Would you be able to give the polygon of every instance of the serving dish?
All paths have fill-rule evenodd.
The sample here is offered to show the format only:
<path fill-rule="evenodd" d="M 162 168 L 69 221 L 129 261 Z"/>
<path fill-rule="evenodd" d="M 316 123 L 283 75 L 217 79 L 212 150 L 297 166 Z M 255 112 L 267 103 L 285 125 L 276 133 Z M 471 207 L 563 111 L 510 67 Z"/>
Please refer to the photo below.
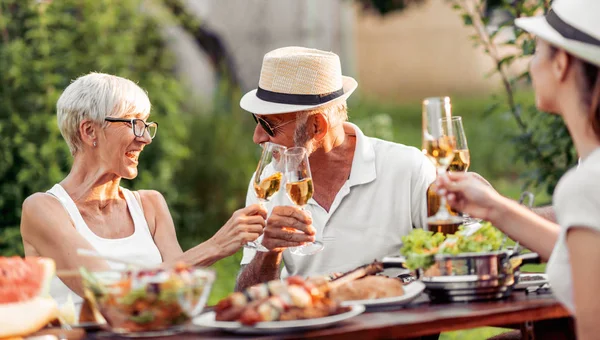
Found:
<path fill-rule="evenodd" d="M 153 269 L 93 272 L 82 271 L 84 293 L 93 308 L 98 311 L 107 322 L 107 329 L 112 332 L 127 336 L 153 336 L 179 330 L 202 312 L 215 279 L 215 273 L 211 270 L 203 268 L 181 266 L 171 269 Z"/>

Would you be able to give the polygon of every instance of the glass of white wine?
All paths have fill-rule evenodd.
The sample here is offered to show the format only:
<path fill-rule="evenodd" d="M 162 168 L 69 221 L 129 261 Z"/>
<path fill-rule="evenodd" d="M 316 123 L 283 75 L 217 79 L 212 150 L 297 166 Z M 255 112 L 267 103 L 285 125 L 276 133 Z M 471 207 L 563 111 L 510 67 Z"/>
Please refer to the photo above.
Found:
<path fill-rule="evenodd" d="M 260 204 L 265 204 L 271 199 L 273 195 L 279 191 L 281 186 L 285 169 L 285 159 L 284 155 L 286 147 L 270 142 L 266 142 L 262 144 L 262 152 L 253 181 L 253 187 L 257 198 Z M 268 252 L 269 250 L 257 241 L 251 241 L 244 246 L 262 252 Z"/>
<path fill-rule="evenodd" d="M 313 195 L 314 191 L 307 150 L 303 147 L 294 147 L 286 150 L 285 155 L 285 159 L 286 169 L 285 173 L 286 177 L 286 192 L 290 200 L 297 206 L 304 210 L 304 208 Z M 292 254 L 303 256 L 316 254 L 324 248 L 322 242 L 314 240 L 316 242 L 309 242 L 302 246 L 290 248 Z"/>
<path fill-rule="evenodd" d="M 456 172 L 467 172 L 470 166 L 470 154 L 466 136 L 463 124 L 462 117 L 458 116 L 452 116 L 451 119 L 452 126 L 456 141 L 456 146 L 453 159 L 447 171 Z M 458 213 L 464 219 L 463 223 L 466 224 L 481 222 L 481 219 L 471 217 L 467 213 Z M 442 121 L 446 121 L 445 117 Z"/>
<path fill-rule="evenodd" d="M 450 97 L 432 97 L 426 98 L 423 102 L 423 127 L 422 151 L 436 167 L 438 177 L 446 172 L 455 157 L 456 143 L 456 138 L 452 122 Z M 461 217 L 453 215 L 448 210 L 445 196 L 441 195 L 439 210 L 432 216 L 428 217 L 427 221 L 429 225 L 443 225 L 461 223 L 464 219 Z"/>
<path fill-rule="evenodd" d="M 467 172 L 470 165 L 470 154 L 467 142 L 467 140 L 462 121 L 462 117 L 458 116 L 453 116 L 450 118 L 455 139 L 455 145 L 454 156 L 448 168 L 448 171 L 455 172 Z M 442 123 L 443 125 L 447 124 L 447 118 L 443 118 Z"/>

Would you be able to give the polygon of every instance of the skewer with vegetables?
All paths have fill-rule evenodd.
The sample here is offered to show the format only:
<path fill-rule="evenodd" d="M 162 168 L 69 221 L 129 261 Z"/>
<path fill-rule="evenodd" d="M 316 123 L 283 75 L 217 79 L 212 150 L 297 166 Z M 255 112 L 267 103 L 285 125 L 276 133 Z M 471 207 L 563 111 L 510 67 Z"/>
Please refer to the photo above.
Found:
<path fill-rule="evenodd" d="M 307 280 L 296 276 L 281 280 L 275 280 L 253 286 L 241 292 L 235 292 L 219 302 L 215 308 L 217 321 L 238 321 L 246 325 L 253 325 L 259 322 L 293 320 L 314 318 L 337 314 L 348 311 L 349 307 L 341 307 L 327 297 L 327 292 L 335 287 L 365 276 L 383 271 L 383 265 L 377 261 L 368 265 L 360 267 L 332 280 Z"/>

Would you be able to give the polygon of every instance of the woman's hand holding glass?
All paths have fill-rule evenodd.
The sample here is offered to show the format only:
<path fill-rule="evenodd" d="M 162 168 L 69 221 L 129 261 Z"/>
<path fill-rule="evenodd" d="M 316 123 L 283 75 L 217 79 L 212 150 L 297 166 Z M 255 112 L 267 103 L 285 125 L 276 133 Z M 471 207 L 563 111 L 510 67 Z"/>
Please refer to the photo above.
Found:
<path fill-rule="evenodd" d="M 230 219 L 217 232 L 211 239 L 216 246 L 223 257 L 229 256 L 234 254 L 240 249 L 240 245 L 256 239 L 262 234 L 266 223 L 267 211 L 261 204 L 253 204 L 234 212 Z"/>
<path fill-rule="evenodd" d="M 428 98 L 423 101 L 423 129 L 422 133 L 423 141 L 422 148 L 423 152 L 435 166 L 439 177 L 443 175 L 454 159 L 456 147 L 456 138 L 453 127 L 452 121 L 450 99 L 449 97 L 437 97 L 433 98 Z M 442 195 L 438 211 L 426 221 L 431 225 L 443 225 L 461 223 L 463 218 L 451 214 L 446 207 L 446 198 Z"/>
<path fill-rule="evenodd" d="M 286 148 L 280 145 L 268 142 L 262 143 L 262 152 L 253 181 L 253 187 L 259 204 L 263 205 L 271 199 L 280 189 L 283 179 L 283 173 L 285 170 L 285 160 L 284 155 Z M 270 250 L 256 241 L 251 241 L 244 246 L 247 248 L 254 249 L 261 252 L 267 252 Z"/>
<path fill-rule="evenodd" d="M 448 202 L 453 209 L 469 214 L 471 216 L 485 220 L 491 220 L 497 211 L 498 204 L 501 200 L 505 199 L 488 184 L 476 174 L 472 173 L 449 172 L 438 177 L 438 184 L 439 188 L 445 191 Z"/>

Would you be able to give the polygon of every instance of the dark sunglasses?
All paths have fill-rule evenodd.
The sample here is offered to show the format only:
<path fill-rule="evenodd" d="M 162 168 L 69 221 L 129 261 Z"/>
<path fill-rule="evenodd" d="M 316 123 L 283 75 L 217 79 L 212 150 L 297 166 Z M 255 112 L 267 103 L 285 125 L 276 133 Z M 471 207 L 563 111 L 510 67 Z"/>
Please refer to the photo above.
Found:
<path fill-rule="evenodd" d="M 147 123 L 140 119 L 135 118 L 133 119 L 107 117 L 104 121 L 113 122 L 119 122 L 128 123 L 131 125 L 133 132 L 136 137 L 143 137 L 146 131 L 148 131 L 150 138 L 153 139 L 157 133 L 158 123 L 152 122 Z"/>
<path fill-rule="evenodd" d="M 296 122 L 296 119 L 286 122 L 283 123 L 272 128 L 268 122 L 262 118 L 252 114 L 253 117 L 256 123 L 260 124 L 261 126 L 269 136 L 274 137 L 275 133 L 275 131 L 279 128 L 292 122 Z"/>

